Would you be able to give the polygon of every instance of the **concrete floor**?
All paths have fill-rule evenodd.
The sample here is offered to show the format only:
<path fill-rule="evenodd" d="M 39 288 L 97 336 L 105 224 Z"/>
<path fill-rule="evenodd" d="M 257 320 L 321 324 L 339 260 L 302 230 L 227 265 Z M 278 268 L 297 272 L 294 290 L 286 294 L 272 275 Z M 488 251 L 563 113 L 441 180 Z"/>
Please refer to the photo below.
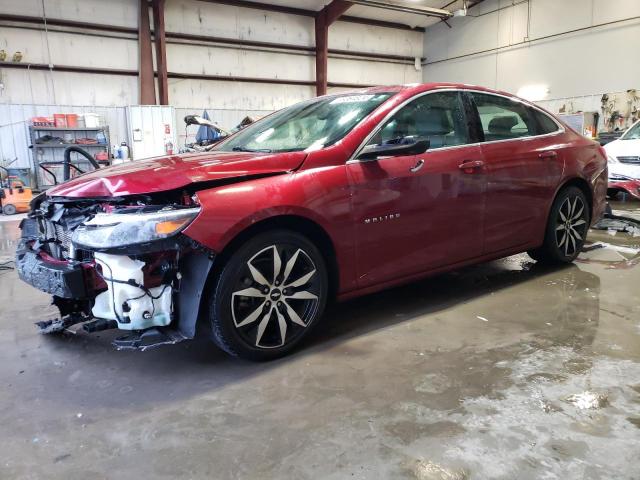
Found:
<path fill-rule="evenodd" d="M 21 284 L 14 272 L 0 272 L 0 478 L 95 479 L 163 478 L 428 479 L 640 479 L 640 237 L 622 233 L 593 232 L 589 240 L 604 242 L 606 247 L 583 253 L 575 265 L 560 269 L 542 269 L 524 254 L 470 268 L 343 304 L 330 311 L 314 337 L 296 354 L 269 364 L 254 364 L 229 358 L 204 340 L 139 353 L 114 351 L 109 344 L 113 334 L 40 336 L 32 323 L 55 315 L 47 296 Z M 0 222 L 0 259 L 12 256 L 17 236 L 17 222 Z M 615 206 L 640 214 L 640 203 Z"/>

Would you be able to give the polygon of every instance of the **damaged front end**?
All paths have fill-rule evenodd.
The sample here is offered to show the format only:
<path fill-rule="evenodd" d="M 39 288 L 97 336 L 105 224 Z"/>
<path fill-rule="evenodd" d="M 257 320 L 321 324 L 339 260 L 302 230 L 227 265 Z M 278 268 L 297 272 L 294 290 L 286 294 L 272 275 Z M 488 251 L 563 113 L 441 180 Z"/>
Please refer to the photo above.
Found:
<path fill-rule="evenodd" d="M 16 253 L 16 267 L 22 280 L 51 295 L 60 312 L 60 318 L 37 324 L 43 333 L 59 331 L 81 322 L 85 331 L 92 332 L 114 328 L 131 331 L 128 335 L 116 339 L 113 344 L 119 349 L 143 349 L 162 344 L 173 343 L 194 337 L 202 291 L 213 262 L 214 254 L 181 233 L 198 215 L 200 208 L 194 198 L 183 192 L 150 195 L 98 198 L 37 197 L 32 203 L 32 213 L 21 223 L 22 237 Z"/>

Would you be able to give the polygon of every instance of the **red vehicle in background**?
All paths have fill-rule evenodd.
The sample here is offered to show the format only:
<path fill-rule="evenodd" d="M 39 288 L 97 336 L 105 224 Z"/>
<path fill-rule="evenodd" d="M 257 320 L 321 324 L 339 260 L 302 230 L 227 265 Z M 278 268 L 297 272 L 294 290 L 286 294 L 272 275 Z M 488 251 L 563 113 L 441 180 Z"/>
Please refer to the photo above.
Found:
<path fill-rule="evenodd" d="M 327 301 L 367 294 L 440 272 L 526 251 L 536 260 L 563 264 L 574 260 L 582 248 L 589 226 L 604 214 L 608 159 L 599 145 L 579 135 L 541 108 L 505 93 L 465 85 L 427 84 L 376 88 L 315 98 L 276 112 L 217 144 L 211 152 L 155 158 L 89 173 L 54 188 L 34 200 L 31 217 L 22 224 L 22 239 L 16 262 L 22 279 L 53 296 L 62 318 L 41 324 L 43 331 L 56 331 L 81 321 L 88 332 L 114 327 L 131 332 L 113 342 L 119 348 L 144 348 L 194 337 L 198 318 L 210 327 L 214 343 L 231 354 L 262 361 L 288 353 L 319 322 Z"/>

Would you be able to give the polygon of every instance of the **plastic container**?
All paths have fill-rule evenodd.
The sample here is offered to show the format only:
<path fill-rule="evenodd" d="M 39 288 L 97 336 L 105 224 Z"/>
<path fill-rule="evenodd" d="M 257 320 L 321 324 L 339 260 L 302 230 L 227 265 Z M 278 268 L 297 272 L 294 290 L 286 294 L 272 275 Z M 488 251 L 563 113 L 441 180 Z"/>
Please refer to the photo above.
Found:
<path fill-rule="evenodd" d="M 118 149 L 118 158 L 125 160 L 129 158 L 129 148 L 126 143 L 127 142 L 122 142 L 120 147 Z"/>
<path fill-rule="evenodd" d="M 54 126 L 54 122 L 53 118 L 49 117 L 32 117 L 31 122 L 34 127 L 52 127 Z"/>
<path fill-rule="evenodd" d="M 54 114 L 53 116 L 54 120 L 54 124 L 55 128 L 66 128 L 67 126 L 66 119 L 66 115 L 64 114 Z"/>
<path fill-rule="evenodd" d="M 78 115 L 76 114 L 66 114 L 66 119 L 67 127 L 70 128 L 77 128 L 78 126 Z"/>
<path fill-rule="evenodd" d="M 100 118 L 98 114 L 92 113 L 86 113 L 83 115 L 85 126 L 85 128 L 98 128 L 100 123 Z"/>

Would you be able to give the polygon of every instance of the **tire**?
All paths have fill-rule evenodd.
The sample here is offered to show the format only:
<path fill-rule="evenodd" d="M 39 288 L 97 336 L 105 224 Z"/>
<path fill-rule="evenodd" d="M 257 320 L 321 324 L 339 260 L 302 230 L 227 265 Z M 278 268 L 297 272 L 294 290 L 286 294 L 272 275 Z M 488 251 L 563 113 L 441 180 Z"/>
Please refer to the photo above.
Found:
<path fill-rule="evenodd" d="M 16 214 L 16 207 L 12 204 L 6 204 L 2 206 L 2 210 L 4 215 L 12 215 Z"/>
<path fill-rule="evenodd" d="M 590 207 L 585 195 L 579 188 L 571 186 L 560 191 L 555 199 L 550 212 L 546 227 L 544 244 L 540 248 L 527 252 L 531 257 L 538 262 L 550 264 L 565 264 L 573 262 L 582 250 L 590 224 Z"/>
<path fill-rule="evenodd" d="M 304 236 L 290 230 L 273 230 L 260 234 L 249 240 L 237 249 L 228 260 L 215 280 L 213 295 L 209 303 L 209 315 L 214 343 L 229 354 L 255 361 L 271 360 L 287 354 L 315 327 L 325 308 L 328 290 L 328 277 L 326 263 L 318 248 Z"/>

